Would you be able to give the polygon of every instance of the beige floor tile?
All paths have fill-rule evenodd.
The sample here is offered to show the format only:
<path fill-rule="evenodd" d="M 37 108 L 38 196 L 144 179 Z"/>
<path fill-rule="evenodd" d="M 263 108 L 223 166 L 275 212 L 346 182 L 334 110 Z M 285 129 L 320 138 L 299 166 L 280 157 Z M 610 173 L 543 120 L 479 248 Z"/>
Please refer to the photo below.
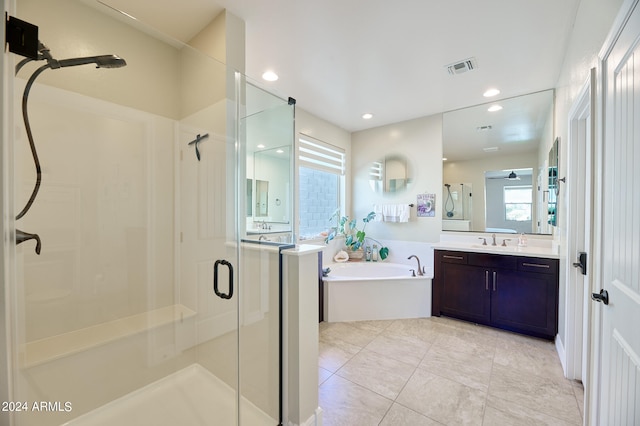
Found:
<path fill-rule="evenodd" d="M 380 424 L 380 426 L 439 426 L 443 424 L 440 423 L 401 405 L 396 403 L 394 403 L 389 410 Z"/>
<path fill-rule="evenodd" d="M 394 333 L 385 331 L 375 338 L 372 342 L 367 345 L 366 349 L 399 361 L 415 366 L 419 364 L 429 348 L 432 345 L 414 336 L 407 336 Z"/>
<path fill-rule="evenodd" d="M 394 321 L 389 327 L 385 329 L 385 333 L 393 333 L 397 335 L 415 337 L 429 344 L 433 343 L 436 336 L 439 331 L 446 330 L 446 326 L 437 323 L 430 318 L 418 318 L 416 319 L 406 319 Z"/>
<path fill-rule="evenodd" d="M 543 411 L 551 416 L 559 418 L 571 423 L 581 422 L 581 418 L 573 390 L 568 380 L 554 380 L 536 375 L 529 374 L 516 370 L 494 364 L 489 390 L 490 396 L 517 404 L 535 410 Z"/>
<path fill-rule="evenodd" d="M 395 401 L 430 418 L 445 424 L 458 425 L 481 425 L 485 402 L 486 393 L 433 374 L 425 370 L 418 368 Z"/>
<path fill-rule="evenodd" d="M 452 328 L 438 334 L 433 345 L 440 347 L 444 347 L 471 354 L 482 354 L 493 358 L 497 341 L 497 337 L 493 335 L 460 328 Z"/>
<path fill-rule="evenodd" d="M 496 349 L 494 362 L 499 365 L 522 371 L 526 373 L 550 378 L 551 379 L 562 379 L 564 375 L 554 344 L 546 341 L 530 338 L 530 339 L 519 337 L 515 339 L 500 339 Z"/>
<path fill-rule="evenodd" d="M 321 406 L 325 425 L 447 425 L 483 424 L 488 426 L 513 425 L 582 425 L 582 402 L 585 394 L 580 383 L 564 379 L 555 346 L 550 342 L 443 317 L 403 320 L 320 324 L 320 350 L 319 369 Z"/>
<path fill-rule="evenodd" d="M 491 349 L 470 347 L 463 350 L 448 348 L 450 347 L 434 345 L 427 353 L 418 367 L 437 375 L 444 377 L 473 388 L 486 392 L 489 385 L 493 363 L 493 353 Z"/>
<path fill-rule="evenodd" d="M 396 320 L 367 320 L 365 321 L 359 321 L 347 322 L 346 324 L 356 328 L 378 332 L 382 332 L 392 324 Z"/>
<path fill-rule="evenodd" d="M 584 399 L 585 397 L 584 392 L 584 388 L 582 383 L 577 381 L 572 381 L 571 383 L 581 415 L 584 420 Z"/>
<path fill-rule="evenodd" d="M 333 373 L 334 373 L 340 368 L 356 354 L 361 350 L 361 348 L 345 342 L 338 341 L 334 341 L 335 344 L 330 344 L 321 340 L 319 343 L 319 366 Z"/>
<path fill-rule="evenodd" d="M 490 406 L 487 406 L 485 410 L 483 425 L 490 426 L 559 426 L 572 425 L 561 420 L 546 416 L 540 415 L 540 413 L 534 413 L 538 416 L 532 417 L 522 413 L 504 412 Z"/>
<path fill-rule="evenodd" d="M 336 375 L 333 375 L 319 387 L 319 403 L 323 410 L 323 426 L 373 426 L 379 424 L 391 406 L 392 401 L 373 392 Z"/>
<path fill-rule="evenodd" d="M 325 381 L 333 374 L 332 372 L 321 367 L 319 367 L 318 370 L 319 370 L 318 377 L 319 381 L 318 379 L 319 386 L 320 385 Z"/>
<path fill-rule="evenodd" d="M 378 336 L 382 331 L 381 329 L 363 326 L 362 322 L 358 323 L 348 323 L 333 323 L 328 327 L 324 328 L 320 333 L 320 340 L 323 341 L 334 344 L 337 342 L 344 342 L 363 348 Z"/>
<path fill-rule="evenodd" d="M 411 376 L 416 367 L 400 362 L 368 350 L 363 349 L 344 365 L 336 374 L 366 388 L 390 399 L 395 399 Z"/>

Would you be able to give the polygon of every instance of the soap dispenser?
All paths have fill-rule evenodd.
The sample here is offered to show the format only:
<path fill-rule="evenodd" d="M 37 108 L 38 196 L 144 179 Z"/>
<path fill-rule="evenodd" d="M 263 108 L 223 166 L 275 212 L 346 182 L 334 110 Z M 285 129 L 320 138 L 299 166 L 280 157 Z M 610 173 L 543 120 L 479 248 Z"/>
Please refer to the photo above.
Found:
<path fill-rule="evenodd" d="M 518 239 L 518 247 L 526 247 L 527 245 L 527 239 L 526 234 L 525 236 L 522 232 Z"/>

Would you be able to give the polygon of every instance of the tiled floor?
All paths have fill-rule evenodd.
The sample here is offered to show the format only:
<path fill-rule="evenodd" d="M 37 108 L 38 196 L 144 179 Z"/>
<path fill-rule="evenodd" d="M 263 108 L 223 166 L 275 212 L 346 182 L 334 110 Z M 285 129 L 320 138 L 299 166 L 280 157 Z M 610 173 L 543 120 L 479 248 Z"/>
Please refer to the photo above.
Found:
<path fill-rule="evenodd" d="M 324 426 L 411 425 L 581 425 L 583 393 L 582 384 L 564 379 L 554 343 L 441 317 L 418 319 L 320 324 L 319 397 Z"/>

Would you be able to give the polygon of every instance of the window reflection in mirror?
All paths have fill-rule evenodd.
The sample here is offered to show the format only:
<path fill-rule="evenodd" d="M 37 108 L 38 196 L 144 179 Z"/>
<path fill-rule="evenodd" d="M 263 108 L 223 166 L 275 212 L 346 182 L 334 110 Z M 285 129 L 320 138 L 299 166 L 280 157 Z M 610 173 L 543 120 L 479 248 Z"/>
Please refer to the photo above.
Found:
<path fill-rule="evenodd" d="M 373 162 L 370 169 L 370 186 L 375 193 L 396 193 L 406 190 L 412 179 L 408 162 L 404 156 L 400 155 L 389 155 L 378 161 Z"/>
<path fill-rule="evenodd" d="M 494 229 L 500 232 L 550 233 L 547 224 L 546 202 L 542 198 L 547 187 L 546 179 L 539 179 L 539 173 L 547 174 L 548 147 L 553 139 L 553 116 L 554 90 L 548 90 L 517 97 L 500 100 L 468 108 L 443 113 L 443 163 L 443 182 L 451 185 L 450 190 L 465 200 L 460 185 L 461 181 L 470 187 L 470 209 L 467 217 L 462 217 L 457 206 L 453 217 L 447 218 L 447 188 L 443 187 L 443 199 L 442 206 L 443 230 L 466 230 L 481 232 Z M 497 203 L 489 199 L 485 173 L 495 171 L 507 177 L 513 171 L 518 174 L 525 169 L 529 169 L 526 186 L 531 186 L 531 201 L 523 204 L 530 204 L 531 220 L 507 220 L 504 200 Z M 527 206 L 516 206 L 521 202 L 513 202 L 508 216 L 522 218 Z M 492 210 L 499 208 L 501 220 L 494 220 Z M 503 108 L 493 112 L 487 111 L 493 104 L 499 104 Z M 500 189 L 500 199 L 504 199 L 504 191 Z"/>

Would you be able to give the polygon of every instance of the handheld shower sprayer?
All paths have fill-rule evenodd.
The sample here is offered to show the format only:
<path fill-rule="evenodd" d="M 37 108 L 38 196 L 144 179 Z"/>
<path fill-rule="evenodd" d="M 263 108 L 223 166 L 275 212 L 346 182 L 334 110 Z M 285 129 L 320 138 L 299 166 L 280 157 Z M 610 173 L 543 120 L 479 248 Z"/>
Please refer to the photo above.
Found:
<path fill-rule="evenodd" d="M 29 62 L 34 61 L 46 60 L 47 63 L 35 70 L 29 78 L 27 82 L 23 93 L 22 106 L 23 119 L 36 171 L 36 181 L 30 197 L 22 211 L 16 216 L 15 220 L 21 219 L 30 209 L 38 193 L 41 183 L 41 167 L 32 133 L 27 110 L 28 98 L 32 85 L 40 74 L 48 69 L 53 69 L 90 64 L 95 64 L 97 68 L 118 68 L 126 65 L 126 61 L 115 55 L 104 55 L 57 60 L 52 57 L 49 48 L 41 42 L 39 42 L 38 55 L 37 59 L 26 58 L 21 61 L 16 65 L 15 73 L 17 74 L 21 68 Z M 41 241 L 38 235 L 25 232 L 16 229 L 16 245 L 33 238 L 37 242 L 36 253 L 40 254 Z"/>

